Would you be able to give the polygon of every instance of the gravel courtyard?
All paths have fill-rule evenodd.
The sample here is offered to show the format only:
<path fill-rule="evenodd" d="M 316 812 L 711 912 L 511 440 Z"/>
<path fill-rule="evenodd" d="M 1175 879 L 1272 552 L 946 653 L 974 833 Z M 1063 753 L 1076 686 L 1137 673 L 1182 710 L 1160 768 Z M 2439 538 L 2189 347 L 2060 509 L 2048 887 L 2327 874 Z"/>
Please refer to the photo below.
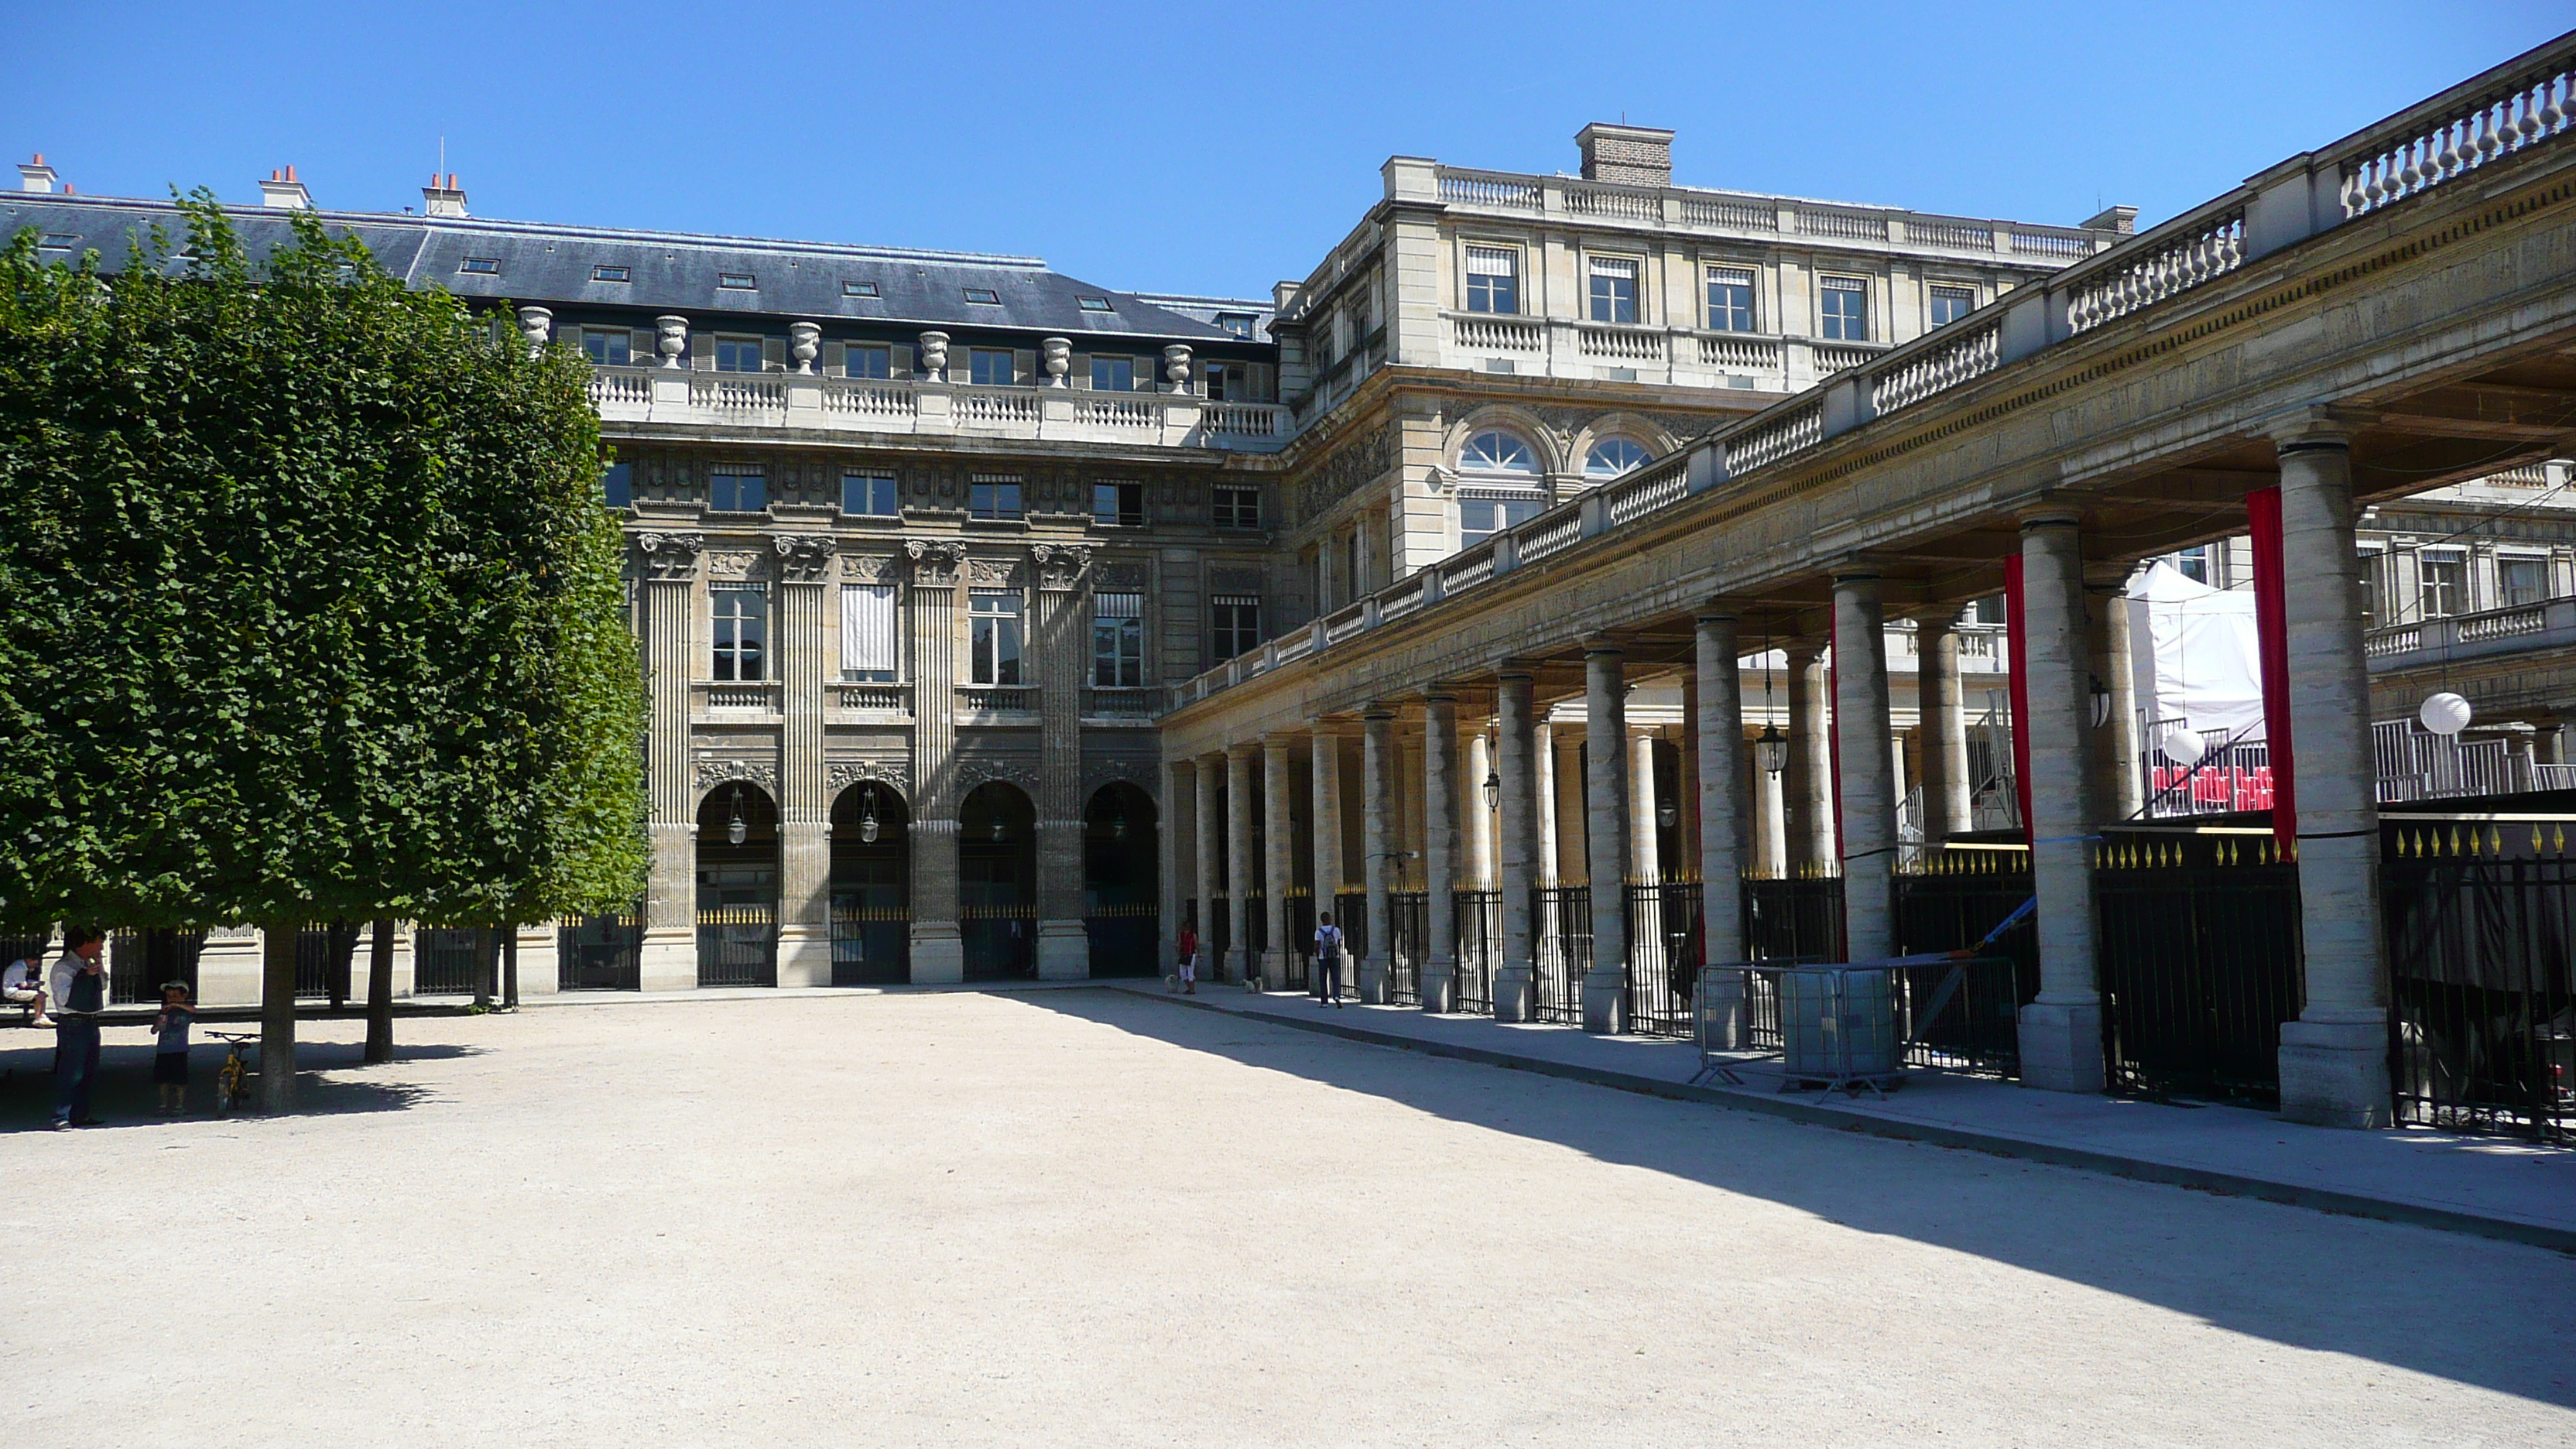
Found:
<path fill-rule="evenodd" d="M 142 1111 L 143 1033 L 110 1031 L 112 1127 L 62 1135 L 36 1130 L 43 1037 L 0 1032 L 0 1224 L 15 1248 L 0 1323 L 27 1354 L 0 1394 L 0 1444 L 57 1449 L 94 1445 L 1836 1445 L 2576 1444 L 2576 1260 L 2537 1250 L 1854 1135 L 1336 1040 L 1101 989 L 555 1006 L 503 1017 L 404 1020 L 402 1061 L 359 1066 L 357 1023 L 311 1025 L 314 1114 L 283 1121 L 159 1120 Z"/>

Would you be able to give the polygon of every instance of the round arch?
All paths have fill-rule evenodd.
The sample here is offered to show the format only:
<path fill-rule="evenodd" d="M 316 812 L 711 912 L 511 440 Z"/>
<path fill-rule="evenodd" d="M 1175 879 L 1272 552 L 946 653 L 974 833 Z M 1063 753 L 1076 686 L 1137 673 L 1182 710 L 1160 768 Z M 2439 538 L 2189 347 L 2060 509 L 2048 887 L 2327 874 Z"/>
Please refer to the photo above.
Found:
<path fill-rule="evenodd" d="M 1455 476 L 1466 476 L 1464 457 L 1471 442 L 1480 434 L 1498 431 L 1516 436 L 1531 449 L 1536 481 L 1543 485 L 1548 477 L 1563 471 L 1567 465 L 1561 436 L 1535 415 L 1522 408 L 1499 404 L 1491 404 L 1475 409 L 1451 427 L 1443 441 L 1442 465 Z"/>
<path fill-rule="evenodd" d="M 1035 884 L 1036 816 L 1029 795 L 1009 782 L 989 780 L 969 790 L 959 806 L 959 909 L 967 979 L 1002 979 L 1034 975 L 1037 910 Z"/>
<path fill-rule="evenodd" d="M 779 888 L 779 810 L 764 786 L 747 779 L 719 781 L 702 797 L 696 816 L 696 881 L 698 984 L 702 986 L 776 985 L 776 943 Z"/>
<path fill-rule="evenodd" d="M 1568 468 L 1590 486 L 1610 480 L 1623 474 L 1595 472 L 1593 454 L 1603 444 L 1621 440 L 1643 450 L 1649 460 L 1671 453 L 1678 444 L 1670 432 L 1646 418 L 1632 413 L 1612 412 L 1593 419 L 1573 435 L 1567 452 Z"/>
<path fill-rule="evenodd" d="M 1159 813 L 1150 793 L 1129 781 L 1113 780 L 1092 792 L 1084 811 L 1084 908 L 1091 974 L 1096 977 L 1159 975 Z"/>
<path fill-rule="evenodd" d="M 831 810 L 831 923 L 832 985 L 901 984 L 909 980 L 911 811 L 900 790 L 884 780 L 861 779 L 841 790 Z"/>

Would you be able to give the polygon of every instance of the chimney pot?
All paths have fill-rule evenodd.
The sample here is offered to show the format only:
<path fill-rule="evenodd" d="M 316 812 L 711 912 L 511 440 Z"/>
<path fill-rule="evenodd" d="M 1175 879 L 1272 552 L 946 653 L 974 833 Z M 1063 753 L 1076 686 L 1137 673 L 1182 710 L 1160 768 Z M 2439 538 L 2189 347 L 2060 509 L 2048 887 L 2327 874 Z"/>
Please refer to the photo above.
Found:
<path fill-rule="evenodd" d="M 295 177 L 293 166 L 273 171 L 270 178 L 260 183 L 261 206 L 276 209 L 310 209 L 312 204 L 308 189 Z"/>
<path fill-rule="evenodd" d="M 22 192 L 47 193 L 54 191 L 58 177 L 54 169 L 45 162 L 42 153 L 36 153 L 30 162 L 22 164 L 17 168 L 20 174 Z M 64 190 L 68 193 L 70 188 L 66 186 Z"/>

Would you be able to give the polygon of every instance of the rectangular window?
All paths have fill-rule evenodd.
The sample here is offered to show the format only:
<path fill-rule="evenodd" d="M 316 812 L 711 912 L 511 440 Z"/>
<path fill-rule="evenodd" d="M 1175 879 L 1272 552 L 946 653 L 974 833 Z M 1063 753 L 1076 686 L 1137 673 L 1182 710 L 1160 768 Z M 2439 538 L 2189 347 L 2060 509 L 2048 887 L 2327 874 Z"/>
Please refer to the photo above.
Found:
<path fill-rule="evenodd" d="M 898 678 L 899 658 L 895 586 L 888 584 L 851 584 L 842 587 L 841 662 L 843 680 L 853 682 L 892 682 Z"/>
<path fill-rule="evenodd" d="M 1079 296 L 1077 300 L 1078 308 L 1083 311 L 1105 313 L 1113 312 L 1114 308 L 1109 299 L 1103 296 Z"/>
<path fill-rule="evenodd" d="M 2204 545 L 2179 551 L 2174 557 L 2175 566 L 2185 577 L 2202 584 L 2214 586 L 2211 576 L 2211 548 Z"/>
<path fill-rule="evenodd" d="M 2386 602 L 2389 597 L 2389 556 L 2384 549 L 2365 549 L 2360 552 L 2363 620 L 2365 629 L 2375 628 L 2386 621 Z"/>
<path fill-rule="evenodd" d="M 1220 313 L 1216 319 L 1217 325 L 1231 336 L 1248 340 L 1253 336 L 1255 320 L 1252 315 L 1236 313 Z"/>
<path fill-rule="evenodd" d="M 1000 302 L 997 292 L 991 289 L 969 287 L 964 289 L 964 298 L 968 304 L 998 306 Z"/>
<path fill-rule="evenodd" d="M 581 335 L 583 349 L 594 365 L 624 366 L 631 364 L 631 334 L 623 329 L 609 331 L 593 328 L 583 328 Z"/>
<path fill-rule="evenodd" d="M 1710 330 L 1746 332 L 1754 330 L 1754 273 L 1747 268 L 1711 267 L 1706 272 L 1707 307 L 1707 326 Z"/>
<path fill-rule="evenodd" d="M 717 681 L 757 681 L 765 678 L 766 600 L 762 591 L 737 588 L 716 588 L 711 591 L 713 618 L 713 679 Z"/>
<path fill-rule="evenodd" d="M 498 258 L 478 257 L 465 257 L 458 268 L 461 273 L 479 275 L 497 275 L 499 268 Z"/>
<path fill-rule="evenodd" d="M 715 472 L 710 475 L 709 507 L 712 511 L 749 513 L 764 511 L 767 507 L 764 475 L 756 473 L 730 472 Z"/>
<path fill-rule="evenodd" d="M 1143 649 L 1142 594 L 1130 593 L 1099 593 L 1094 595 L 1094 686 L 1104 688 L 1141 688 Z"/>
<path fill-rule="evenodd" d="M 2548 560 L 2542 556 L 2499 556 L 2498 569 L 2501 607 L 2514 607 L 2542 603 L 2549 598 Z"/>
<path fill-rule="evenodd" d="M 1632 259 L 1594 257 L 1589 262 L 1589 286 L 1590 320 L 1601 323 L 1634 324 L 1638 321 L 1638 289 L 1639 263 Z"/>
<path fill-rule="evenodd" d="M 1001 386 L 1011 385 L 1015 380 L 1013 352 L 1006 350 L 977 348 L 970 351 L 970 381 L 976 385 Z"/>
<path fill-rule="evenodd" d="M 1143 484 L 1131 482 L 1100 482 L 1093 485 L 1093 516 L 1095 524 L 1107 526 L 1140 527 L 1145 523 Z"/>
<path fill-rule="evenodd" d="M 1518 253 L 1513 249 L 1470 246 L 1467 250 L 1467 311 L 1482 313 L 1515 314 L 1519 313 L 1517 281 Z"/>
<path fill-rule="evenodd" d="M 896 478 L 892 473 L 845 473 L 842 480 L 841 510 L 844 514 L 891 518 L 899 516 Z"/>
<path fill-rule="evenodd" d="M 1244 364 L 1213 362 L 1203 364 L 1200 370 L 1204 378 L 1205 396 L 1212 401 L 1250 401 Z"/>
<path fill-rule="evenodd" d="M 845 350 L 845 371 L 847 376 L 855 378 L 884 379 L 890 377 L 890 346 L 851 344 Z"/>
<path fill-rule="evenodd" d="M 1933 286 L 1930 290 L 1930 326 L 1937 328 L 1961 319 L 1974 310 L 1976 305 L 1975 294 L 1972 289 L 1946 286 Z"/>
<path fill-rule="evenodd" d="M 1212 490 L 1214 527 L 1222 528 L 1256 529 L 1261 527 L 1260 495 L 1258 488 L 1219 487 Z"/>
<path fill-rule="evenodd" d="M 1093 355 L 1091 359 L 1091 388 L 1100 391 L 1132 391 L 1135 384 L 1134 359 L 1129 357 Z"/>
<path fill-rule="evenodd" d="M 1261 642 L 1259 601 L 1254 596 L 1214 596 L 1211 605 L 1213 632 L 1213 658 L 1218 661 L 1230 659 L 1256 648 Z"/>
<path fill-rule="evenodd" d="M 1543 508 L 1542 500 L 1531 498 L 1463 498 L 1460 504 L 1460 549 L 1471 548 L 1495 534 L 1536 516 Z"/>
<path fill-rule="evenodd" d="M 1830 277 L 1820 277 L 1821 336 L 1828 340 L 1865 341 L 1869 339 L 1867 285 L 1863 279 Z"/>
<path fill-rule="evenodd" d="M 970 600 L 971 652 L 971 682 L 987 685 L 1018 685 L 1023 683 L 1023 635 L 1022 600 L 1018 592 L 972 592 Z"/>
<path fill-rule="evenodd" d="M 621 462 L 609 464 L 603 471 L 602 480 L 604 506 L 613 509 L 625 509 L 631 507 L 631 465 Z"/>
<path fill-rule="evenodd" d="M 843 280 L 842 285 L 842 296 L 849 298 L 858 298 L 873 299 L 879 296 L 878 286 L 874 281 L 856 280 Z"/>
<path fill-rule="evenodd" d="M 2437 552 L 2428 550 L 2419 554 L 2420 618 L 2447 617 L 2464 611 L 2467 592 L 2467 562 L 2464 554 L 2450 551 Z"/>
<path fill-rule="evenodd" d="M 1002 475 L 974 475 L 970 482 L 970 516 L 977 519 L 996 520 L 1017 520 L 1022 518 L 1022 485 L 1019 477 Z"/>
<path fill-rule="evenodd" d="M 753 274 L 745 273 L 726 272 L 719 274 L 719 288 L 729 290 L 757 290 L 756 278 Z"/>
<path fill-rule="evenodd" d="M 592 268 L 591 279 L 596 282 L 625 283 L 631 281 L 631 270 L 628 266 L 618 265 L 597 265 Z"/>
<path fill-rule="evenodd" d="M 65 234 L 50 233 L 42 235 L 39 245 L 42 250 L 69 250 L 76 246 L 81 238 L 76 234 Z"/>
<path fill-rule="evenodd" d="M 758 339 L 719 339 L 716 343 L 716 370 L 722 372 L 761 372 L 764 368 L 762 342 Z"/>

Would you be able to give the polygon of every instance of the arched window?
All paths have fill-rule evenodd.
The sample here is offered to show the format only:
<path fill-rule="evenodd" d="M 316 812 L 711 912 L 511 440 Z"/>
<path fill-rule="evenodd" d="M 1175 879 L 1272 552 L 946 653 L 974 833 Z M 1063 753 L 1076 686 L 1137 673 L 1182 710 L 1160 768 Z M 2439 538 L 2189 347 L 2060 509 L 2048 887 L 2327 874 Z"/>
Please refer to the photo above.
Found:
<path fill-rule="evenodd" d="M 1651 456 L 1646 448 L 1635 442 L 1622 438 L 1608 438 L 1595 443 L 1589 451 L 1585 464 L 1585 473 L 1588 478 L 1599 480 L 1615 479 L 1643 466 Z"/>
<path fill-rule="evenodd" d="M 1534 453 L 1525 441 L 1511 433 L 1498 430 L 1478 432 L 1469 438 L 1460 455 L 1460 472 L 1465 473 L 1535 475 L 1538 469 Z"/>

